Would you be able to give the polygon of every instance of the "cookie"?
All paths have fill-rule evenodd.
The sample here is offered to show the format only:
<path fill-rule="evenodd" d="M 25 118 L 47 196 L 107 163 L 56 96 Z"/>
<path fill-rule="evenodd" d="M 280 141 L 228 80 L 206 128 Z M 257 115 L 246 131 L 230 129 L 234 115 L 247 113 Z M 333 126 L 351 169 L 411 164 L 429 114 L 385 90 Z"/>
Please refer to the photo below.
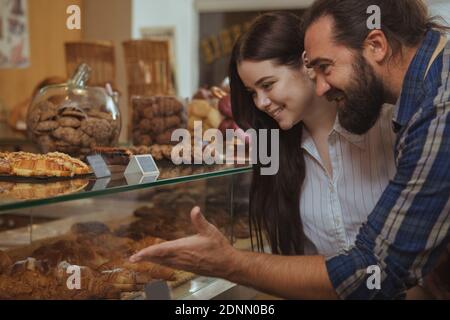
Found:
<path fill-rule="evenodd" d="M 107 120 L 101 119 L 97 122 L 97 125 L 94 130 L 93 138 L 98 141 L 98 140 L 103 141 L 107 141 L 111 140 L 112 136 L 112 128 L 110 124 Z"/>
<path fill-rule="evenodd" d="M 88 116 L 82 111 L 81 111 L 73 109 L 63 109 L 65 110 L 61 112 L 61 115 L 65 117 L 75 117 L 80 119 L 80 120 L 85 118 Z"/>
<path fill-rule="evenodd" d="M 89 118 L 83 121 L 82 120 L 81 129 L 82 131 L 90 136 L 95 140 L 96 144 L 100 146 L 105 145 L 109 145 L 112 138 L 113 130 L 110 124 L 107 120 L 95 118 Z"/>
<path fill-rule="evenodd" d="M 83 148 L 90 148 L 94 143 L 95 142 L 93 138 L 87 134 L 83 132 L 82 131 L 80 138 L 80 143 Z"/>
<path fill-rule="evenodd" d="M 31 131 L 35 130 L 35 129 L 38 124 L 40 120 L 41 114 L 42 112 L 40 108 L 36 107 L 28 113 L 27 118 L 27 125 L 28 129 L 33 130 Z"/>
<path fill-rule="evenodd" d="M 55 108 L 54 110 L 50 110 L 42 111 L 40 118 L 41 121 L 54 120 L 57 115 L 57 112 Z"/>
<path fill-rule="evenodd" d="M 59 126 L 58 122 L 54 121 L 41 121 L 43 122 L 39 122 L 34 129 L 34 130 L 39 131 L 51 131 L 57 129 Z"/>
<path fill-rule="evenodd" d="M 168 128 L 175 127 L 181 124 L 182 121 L 180 116 L 179 116 L 173 115 L 175 116 L 169 116 L 165 118 L 164 119 L 164 124 L 165 128 Z"/>
<path fill-rule="evenodd" d="M 98 118 L 107 120 L 111 122 L 113 121 L 112 115 L 109 113 L 104 112 L 96 110 L 91 110 L 87 112 L 87 115 L 90 117 Z"/>
<path fill-rule="evenodd" d="M 173 129 L 169 130 L 168 130 L 156 136 L 155 142 L 158 144 L 171 144 L 171 137 L 173 130 Z"/>
<path fill-rule="evenodd" d="M 152 121 L 150 119 L 144 118 L 139 123 L 139 128 L 141 131 L 142 132 L 147 132 L 151 130 L 152 128 Z"/>
<path fill-rule="evenodd" d="M 80 127 L 81 123 L 81 122 L 78 118 L 72 117 L 64 116 L 58 119 L 58 121 L 59 125 L 63 127 L 69 127 L 76 128 Z"/>
<path fill-rule="evenodd" d="M 152 124 L 151 129 L 152 133 L 156 135 L 157 135 L 165 131 L 165 119 L 162 117 L 156 117 L 158 118 L 153 118 L 151 124 Z"/>
<path fill-rule="evenodd" d="M 155 115 L 155 113 L 152 107 L 148 107 L 144 109 L 143 108 L 142 114 L 145 118 L 150 119 L 154 117 Z M 138 112 L 135 113 L 138 114 Z"/>
<path fill-rule="evenodd" d="M 73 146 L 79 146 L 81 143 L 81 131 L 75 129 L 70 127 L 60 127 L 58 128 L 52 132 L 52 136 L 57 139 L 69 144 Z"/>
<path fill-rule="evenodd" d="M 140 135 L 135 143 L 137 145 L 144 145 L 148 146 L 152 144 L 152 138 L 148 135 Z"/>
<path fill-rule="evenodd" d="M 48 101 L 43 101 L 36 107 L 39 108 L 41 110 L 40 121 L 42 121 L 53 120 L 57 115 L 57 107 L 52 103 Z"/>

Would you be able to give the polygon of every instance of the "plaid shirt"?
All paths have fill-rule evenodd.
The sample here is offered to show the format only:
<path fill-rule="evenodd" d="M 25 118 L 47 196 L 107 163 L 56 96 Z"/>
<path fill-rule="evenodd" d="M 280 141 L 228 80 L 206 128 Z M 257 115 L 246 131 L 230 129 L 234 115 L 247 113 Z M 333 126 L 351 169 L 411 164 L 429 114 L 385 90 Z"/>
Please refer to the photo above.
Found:
<path fill-rule="evenodd" d="M 426 70 L 440 39 L 440 33 L 429 29 L 406 74 L 394 121 L 394 128 L 397 134 L 395 151 L 396 157 L 396 175 L 385 190 L 366 223 L 361 227 L 354 246 L 344 253 L 330 258 L 326 262 L 329 277 L 339 297 L 349 299 L 387 299 L 404 298 L 406 289 L 421 283 L 423 277 L 432 270 L 439 256 L 445 249 L 450 239 L 450 42 L 437 57 L 426 75 Z M 380 285 L 378 290 L 376 278 L 378 272 Z"/>

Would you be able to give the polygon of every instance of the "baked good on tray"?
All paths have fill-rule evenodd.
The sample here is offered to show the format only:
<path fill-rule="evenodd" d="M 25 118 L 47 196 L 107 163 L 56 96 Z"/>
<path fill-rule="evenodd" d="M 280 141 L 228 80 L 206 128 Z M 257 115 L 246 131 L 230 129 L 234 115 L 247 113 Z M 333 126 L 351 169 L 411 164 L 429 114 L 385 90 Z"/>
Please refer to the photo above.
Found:
<path fill-rule="evenodd" d="M 124 293 L 142 292 L 144 285 L 156 279 L 162 279 L 168 281 L 174 281 L 178 280 L 174 269 L 145 261 L 134 263 L 129 262 L 129 256 L 141 249 L 153 244 L 163 242 L 164 240 L 149 236 L 137 241 L 128 238 L 115 236 L 107 226 L 100 222 L 93 221 L 74 224 L 71 228 L 71 232 L 62 239 L 43 244 L 31 251 L 10 252 L 10 255 L 0 250 L 0 299 L 121 299 Z M 81 277 L 81 288 L 74 290 L 68 289 L 67 282 L 72 273 L 66 269 L 72 266 L 80 267 Z"/>
<path fill-rule="evenodd" d="M 112 165 L 128 165 L 130 159 L 133 154 L 130 150 L 126 148 L 110 147 L 93 147 L 92 149 L 92 153 L 96 153 L 101 155 L 107 164 Z"/>
<path fill-rule="evenodd" d="M 24 152 L 2 152 L 0 155 L 0 174 L 12 176 L 33 177 L 72 177 L 78 175 L 83 175 L 91 173 L 90 167 L 80 160 L 73 158 L 66 154 L 58 152 L 54 152 L 45 154 L 36 154 Z"/>
<path fill-rule="evenodd" d="M 9 199 L 28 200 L 45 198 L 59 196 L 74 193 L 84 189 L 89 183 L 89 179 L 73 179 L 69 180 L 66 180 L 38 183 L 15 182 L 9 181 L 0 181 L 0 198 L 5 197 Z"/>

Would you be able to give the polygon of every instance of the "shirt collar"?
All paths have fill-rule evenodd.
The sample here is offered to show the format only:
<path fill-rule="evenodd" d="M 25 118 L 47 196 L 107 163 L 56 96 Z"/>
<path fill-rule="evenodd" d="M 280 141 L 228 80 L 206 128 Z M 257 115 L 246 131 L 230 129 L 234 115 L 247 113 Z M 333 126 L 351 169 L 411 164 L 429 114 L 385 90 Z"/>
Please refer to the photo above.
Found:
<path fill-rule="evenodd" d="M 365 149 L 365 135 L 360 135 L 354 134 L 350 132 L 343 128 L 339 122 L 338 117 L 336 117 L 335 123 L 333 129 L 333 130 L 330 134 L 334 133 L 333 132 L 333 131 L 343 137 L 351 143 L 363 150 Z"/>
<path fill-rule="evenodd" d="M 400 128 L 407 124 L 414 113 L 416 113 L 419 107 L 421 98 L 424 94 L 423 86 L 426 70 L 440 39 L 440 33 L 432 29 L 428 30 L 422 43 L 415 55 L 409 67 L 404 79 L 400 96 L 396 104 L 393 121 L 394 123 L 394 129 L 397 133 L 400 129 Z"/>
<path fill-rule="evenodd" d="M 365 135 L 361 135 L 353 134 L 348 131 L 341 126 L 338 120 L 338 116 L 336 116 L 335 122 L 333 128 L 330 133 L 329 136 L 336 134 L 342 137 L 354 145 L 363 150 L 364 150 L 366 145 L 365 142 Z M 315 145 L 312 137 L 305 126 L 303 126 L 302 140 L 301 147 L 311 153 L 314 148 L 315 150 Z"/>

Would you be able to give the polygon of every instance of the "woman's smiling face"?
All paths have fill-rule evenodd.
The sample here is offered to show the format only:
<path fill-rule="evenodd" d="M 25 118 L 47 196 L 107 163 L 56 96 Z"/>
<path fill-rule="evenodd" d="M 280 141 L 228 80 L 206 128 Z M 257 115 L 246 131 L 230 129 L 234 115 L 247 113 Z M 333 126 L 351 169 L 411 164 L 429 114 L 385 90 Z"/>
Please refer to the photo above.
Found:
<path fill-rule="evenodd" d="M 275 64 L 272 60 L 256 61 L 244 60 L 238 66 L 238 73 L 248 92 L 252 95 L 255 106 L 260 110 L 266 113 L 274 119 L 279 125 L 281 129 L 288 130 L 301 121 L 312 104 L 314 97 L 314 86 L 301 66 L 297 70 L 287 66 Z"/>

